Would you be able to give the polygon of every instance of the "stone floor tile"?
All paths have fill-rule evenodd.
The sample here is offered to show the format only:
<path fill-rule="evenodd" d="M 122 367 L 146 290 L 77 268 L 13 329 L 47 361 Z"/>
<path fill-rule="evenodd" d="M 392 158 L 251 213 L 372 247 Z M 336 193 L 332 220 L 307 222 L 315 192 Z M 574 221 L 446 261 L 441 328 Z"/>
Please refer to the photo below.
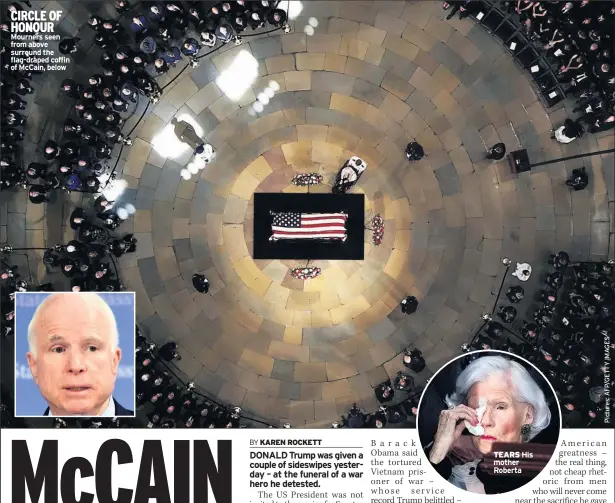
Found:
<path fill-rule="evenodd" d="M 154 198 L 156 200 L 172 203 L 174 200 L 181 177 L 179 172 L 168 168 L 162 169 L 158 185 L 155 191 Z"/>
<path fill-rule="evenodd" d="M 386 49 L 385 50 L 378 66 L 399 77 L 407 82 L 412 76 L 418 66 L 422 66 L 407 59 L 392 50 Z"/>
<path fill-rule="evenodd" d="M 300 53 L 296 55 L 296 66 L 298 71 L 305 70 L 310 70 L 321 71 L 325 69 L 325 53 Z"/>
<path fill-rule="evenodd" d="M 427 31 L 420 30 L 416 30 L 416 27 L 412 26 L 409 24 L 402 35 L 403 38 L 417 47 L 427 52 L 431 51 L 437 39 Z"/>
<path fill-rule="evenodd" d="M 215 82 L 211 82 L 200 88 L 191 98 L 186 101 L 186 104 L 197 116 L 223 95 Z"/>
<path fill-rule="evenodd" d="M 452 35 L 455 30 L 450 24 L 442 20 L 435 16 L 432 16 L 429 20 L 424 30 L 439 40 L 445 44 L 450 39 Z"/>
<path fill-rule="evenodd" d="M 292 381 L 294 376 L 294 362 L 289 360 L 280 359 L 274 358 L 274 363 L 272 371 L 271 378 L 276 379 L 282 381 L 282 386 L 284 386 L 284 382 Z M 279 394 L 282 398 L 282 389 Z"/>
<path fill-rule="evenodd" d="M 218 399 L 224 402 L 232 404 L 238 404 L 242 403 L 246 394 L 247 390 L 229 382 L 225 382 L 222 386 L 220 390 L 217 395 Z"/>
<path fill-rule="evenodd" d="M 362 23 L 360 26 L 357 36 L 357 38 L 365 41 L 375 45 L 381 45 L 384 41 L 387 31 Z"/>
<path fill-rule="evenodd" d="M 251 41 L 250 46 L 252 54 L 256 59 L 263 59 L 278 55 L 282 53 L 282 45 L 280 41 L 277 37 L 269 37 Z"/>
<path fill-rule="evenodd" d="M 451 124 L 447 118 L 443 114 L 439 112 L 432 113 L 424 119 L 431 128 L 434 134 L 439 135 L 451 129 Z"/>
<path fill-rule="evenodd" d="M 321 72 L 317 71 L 312 73 L 312 89 L 315 91 L 326 91 L 332 93 L 344 94 L 350 96 L 352 92 L 356 78 L 352 76 L 328 72 Z"/>
<path fill-rule="evenodd" d="M 152 114 L 144 121 L 142 125 L 139 129 L 138 136 L 146 142 L 148 143 L 152 143 L 152 141 L 155 137 L 164 128 L 165 122 L 161 118 L 154 114 Z"/>
<path fill-rule="evenodd" d="M 327 30 L 329 34 L 333 34 L 348 35 L 356 37 L 359 31 L 359 24 L 358 22 L 345 19 L 335 18 L 330 18 L 329 21 Z"/>
<path fill-rule="evenodd" d="M 452 49 L 461 56 L 467 64 L 471 65 L 478 59 L 481 53 L 479 49 L 468 39 L 455 30 L 448 42 Z"/>
<path fill-rule="evenodd" d="M 535 129 L 538 134 L 549 132 L 554 128 L 550 121 L 541 104 L 537 101 L 531 105 L 527 108 L 527 112 L 530 119 Z"/>
<path fill-rule="evenodd" d="M 397 97 L 402 100 L 406 100 L 410 96 L 414 89 L 407 81 L 387 71 L 383 80 L 380 86 L 385 89 Z"/>
<path fill-rule="evenodd" d="M 347 57 L 335 54 L 331 54 L 327 53 L 325 56 L 324 69 L 328 72 L 343 73 L 347 62 Z M 313 73 L 313 80 L 315 76 Z M 315 54 L 320 54 L 319 52 Z M 312 85 L 314 86 L 314 82 Z"/>
<path fill-rule="evenodd" d="M 339 17 L 359 22 L 363 24 L 373 25 L 374 24 L 377 11 L 370 6 L 364 4 L 363 8 L 357 8 L 358 4 L 353 5 L 353 2 L 341 2 L 339 8 Z"/>
<path fill-rule="evenodd" d="M 416 28 L 417 27 L 422 30 L 426 27 L 431 15 L 430 13 L 424 10 L 417 4 L 410 3 L 406 3 L 404 9 L 401 14 L 401 18 L 410 23 Z"/>
<path fill-rule="evenodd" d="M 296 382 L 282 381 L 281 382 L 280 390 L 279 397 L 291 400 L 299 400 L 301 392 L 301 384 Z"/>
<path fill-rule="evenodd" d="M 489 117 L 494 127 L 498 129 L 507 125 L 509 121 L 503 108 L 498 104 L 494 101 L 489 100 L 483 103 L 483 107 L 485 111 Z"/>
<path fill-rule="evenodd" d="M 414 73 L 410 79 L 409 83 L 419 91 L 423 93 L 424 96 L 430 99 L 435 95 L 437 91 L 434 88 L 432 76 L 430 75 L 421 68 L 418 68 Z"/>
<path fill-rule="evenodd" d="M 178 80 L 176 85 L 171 88 L 171 90 L 165 93 L 165 98 L 170 104 L 176 108 L 180 108 L 186 101 L 196 93 L 199 89 L 192 79 L 189 77 L 184 77 Z"/>
<path fill-rule="evenodd" d="M 329 129 L 327 126 L 313 125 L 298 125 L 297 128 L 298 139 L 300 142 L 313 140 L 322 142 L 326 142 L 328 130 Z"/>
<path fill-rule="evenodd" d="M 349 57 L 347 63 L 345 70 L 345 74 L 363 79 L 375 85 L 380 85 L 385 75 L 385 70 L 378 67 L 351 57 Z"/>
<path fill-rule="evenodd" d="M 286 87 L 287 91 L 292 91 L 311 90 L 311 81 L 312 71 L 289 71 L 284 73 L 285 77 Z"/>
<path fill-rule="evenodd" d="M 405 101 L 419 116 L 424 118 L 428 116 L 432 112 L 435 110 L 435 106 L 429 98 L 425 96 L 421 90 L 415 89 L 411 94 Z"/>
<path fill-rule="evenodd" d="M 388 94 L 383 101 L 380 107 L 379 107 L 382 112 L 386 114 L 394 120 L 398 122 L 402 122 L 406 118 L 410 111 L 410 107 L 405 103 L 398 98 L 391 94 Z"/>
<path fill-rule="evenodd" d="M 453 164 L 449 164 L 433 171 L 437 179 L 443 196 L 456 194 L 460 192 L 461 188 L 457 172 Z"/>
<path fill-rule="evenodd" d="M 300 362 L 309 362 L 309 348 L 305 346 L 273 340 L 268 351 L 268 355 L 276 360 L 280 360 Z"/>
<path fill-rule="evenodd" d="M 526 110 L 522 104 L 519 100 L 515 100 L 505 105 L 504 108 L 505 112 L 512 123 L 517 127 L 528 122 L 530 120 Z"/>
<path fill-rule="evenodd" d="M 257 352 L 246 348 L 242 353 L 237 365 L 261 376 L 270 377 L 273 367 L 274 360 L 270 357 L 260 354 Z"/>
<path fill-rule="evenodd" d="M 193 70 L 190 77 L 197 87 L 200 89 L 216 79 L 219 75 L 217 70 L 214 64 L 209 60 L 204 60 L 206 61 L 201 61 L 199 67 Z"/>
<path fill-rule="evenodd" d="M 318 422 L 328 422 L 331 417 L 336 417 L 337 415 L 336 402 L 333 400 L 324 400 L 322 401 L 314 401 L 314 406 L 315 420 Z"/>
<path fill-rule="evenodd" d="M 300 393 L 299 400 L 306 401 L 322 400 L 322 383 L 300 383 Z"/>
<path fill-rule="evenodd" d="M 177 113 L 177 108 L 172 105 L 163 97 L 156 106 L 152 112 L 159 117 L 165 124 L 171 120 L 173 116 Z"/>
<path fill-rule="evenodd" d="M 407 115 L 402 124 L 404 128 L 408 133 L 412 137 L 416 137 L 420 135 L 428 126 L 426 122 L 414 111 L 409 111 L 411 112 Z"/>
<path fill-rule="evenodd" d="M 432 76 L 435 83 L 443 90 L 449 93 L 453 93 L 455 89 L 459 86 L 461 82 L 457 76 L 453 74 L 449 68 L 441 64 L 440 64 Z"/>
<path fill-rule="evenodd" d="M 387 52 L 389 51 L 410 62 L 414 62 L 420 50 L 417 46 L 411 43 L 404 38 L 400 38 L 391 34 L 387 34 L 383 46 Z"/>
<path fill-rule="evenodd" d="M 158 186 L 158 182 L 160 178 L 162 170 L 161 168 L 148 163 L 146 163 L 143 169 L 139 183 L 140 186 L 155 190 Z"/>
<path fill-rule="evenodd" d="M 327 53 L 338 54 L 340 53 L 341 35 L 329 34 L 317 34 L 307 38 L 307 52 L 314 53 Z"/>
<path fill-rule="evenodd" d="M 400 16 L 404 8 L 404 4 L 400 3 L 395 0 L 384 0 L 382 1 L 374 2 L 376 8 L 378 12 L 378 14 L 382 13 L 386 13 L 396 17 L 397 18 Z"/>
<path fill-rule="evenodd" d="M 391 33 L 401 37 L 402 34 L 405 29 L 406 25 L 406 21 L 398 17 L 385 12 L 379 11 L 376 17 L 374 27 L 386 31 L 387 33 Z"/>
<path fill-rule="evenodd" d="M 151 144 L 144 141 L 142 139 L 136 138 L 128 154 L 124 168 L 124 174 L 132 176 L 136 178 L 140 178 L 143 168 L 152 148 Z"/>
<path fill-rule="evenodd" d="M 239 107 L 237 103 L 229 98 L 225 94 L 219 98 L 209 105 L 209 108 L 213 114 L 219 121 L 223 120 L 233 113 L 239 109 Z"/>
<path fill-rule="evenodd" d="M 366 103 L 378 107 L 382 104 L 386 95 L 386 91 L 380 87 L 370 83 L 362 79 L 357 78 L 355 81 L 351 96 Z"/>
<path fill-rule="evenodd" d="M 365 60 L 369 46 L 368 42 L 361 40 L 349 35 L 343 35 L 341 41 L 339 55 L 350 57 L 360 60 Z"/>
<path fill-rule="evenodd" d="M 291 401 L 289 408 L 289 420 L 293 423 L 300 425 L 305 425 L 305 424 L 313 421 L 315 416 L 314 409 L 314 401 L 302 401 L 298 400 L 296 401 Z"/>
<path fill-rule="evenodd" d="M 297 383 L 306 383 L 321 382 L 326 380 L 326 370 L 325 363 L 317 363 L 295 362 L 295 371 L 294 378 Z"/>
<path fill-rule="evenodd" d="M 158 271 L 156 260 L 153 256 L 138 260 L 138 266 L 141 273 L 141 277 L 143 281 L 143 285 L 149 297 L 152 298 L 165 292 L 163 283 Z"/>
<path fill-rule="evenodd" d="M 292 34 L 285 34 L 280 37 L 282 46 L 282 50 L 284 54 L 292 54 L 307 51 L 307 36 L 302 33 L 296 33 Z"/>
<path fill-rule="evenodd" d="M 265 62 L 266 67 L 269 74 L 274 74 L 286 72 L 295 70 L 295 56 L 291 54 L 285 55 L 273 56 L 266 59 Z"/>
<path fill-rule="evenodd" d="M 339 94 L 333 92 L 330 106 L 331 110 L 339 111 L 359 118 L 364 115 L 366 107 L 366 103 L 360 99 L 357 99 Z M 365 91 L 365 86 L 359 86 L 361 88 Z"/>

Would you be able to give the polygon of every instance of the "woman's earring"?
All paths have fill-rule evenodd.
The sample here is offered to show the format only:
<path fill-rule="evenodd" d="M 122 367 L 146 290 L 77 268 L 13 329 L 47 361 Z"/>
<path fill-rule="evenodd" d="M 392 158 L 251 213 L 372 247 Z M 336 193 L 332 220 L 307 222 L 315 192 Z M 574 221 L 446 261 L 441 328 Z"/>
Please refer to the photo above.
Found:
<path fill-rule="evenodd" d="M 521 434 L 524 439 L 526 439 L 528 436 L 531 430 L 531 425 L 529 424 L 524 424 L 521 428 Z"/>

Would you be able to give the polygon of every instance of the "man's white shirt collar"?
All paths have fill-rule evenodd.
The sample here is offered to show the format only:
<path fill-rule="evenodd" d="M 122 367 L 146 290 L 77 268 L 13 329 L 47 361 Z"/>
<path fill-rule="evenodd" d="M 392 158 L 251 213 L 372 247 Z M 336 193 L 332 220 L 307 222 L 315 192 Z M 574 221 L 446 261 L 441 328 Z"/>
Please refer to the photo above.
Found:
<path fill-rule="evenodd" d="M 105 410 L 100 416 L 95 416 L 98 417 L 116 417 L 116 411 L 115 402 L 112 397 L 111 397 L 107 406 Z M 55 417 L 50 408 L 49 413 L 49 417 Z M 76 417 L 92 417 L 90 416 L 73 416 Z M 65 416 L 59 416 L 62 417 L 67 417 Z"/>

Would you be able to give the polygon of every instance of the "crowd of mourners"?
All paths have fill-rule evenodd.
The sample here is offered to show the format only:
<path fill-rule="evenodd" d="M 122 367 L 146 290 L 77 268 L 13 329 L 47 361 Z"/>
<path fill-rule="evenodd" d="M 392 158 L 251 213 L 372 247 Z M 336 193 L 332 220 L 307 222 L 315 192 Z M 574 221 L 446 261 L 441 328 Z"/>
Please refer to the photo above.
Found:
<path fill-rule="evenodd" d="M 239 407 L 228 408 L 214 402 L 194 392 L 194 382 L 182 383 L 169 371 L 167 363 L 181 358 L 177 350 L 177 343 L 171 340 L 159 347 L 147 341 L 137 328 L 136 379 L 136 404 L 139 415 L 147 418 L 147 427 L 178 428 L 233 428 L 246 427 L 240 424 L 241 411 Z"/>
<path fill-rule="evenodd" d="M 241 428 L 247 425 L 241 422 L 241 408 L 218 404 L 194 391 L 195 386 L 193 382 L 183 383 L 170 371 L 169 362 L 181 359 L 176 341 L 169 341 L 159 347 L 146 339 L 137 327 L 136 373 L 136 405 L 139 415 L 147 418 L 147 428 Z M 394 389 L 390 386 L 391 382 L 382 383 L 376 390 L 376 394 L 382 404 L 392 400 L 396 389 L 403 394 L 399 404 L 389 407 L 382 405 L 379 410 L 369 414 L 364 413 L 355 405 L 338 421 L 331 425 L 336 428 L 345 427 L 358 428 L 362 427 L 382 428 L 389 424 L 400 424 L 416 417 L 419 398 L 421 390 L 414 387 L 414 378 L 399 371 L 393 383 Z M 403 365 L 417 374 L 424 370 L 426 363 L 419 349 L 405 350 L 402 357 Z M 287 423 L 283 427 L 290 428 L 291 424 Z"/>
<path fill-rule="evenodd" d="M 75 190 L 97 194 L 92 211 L 78 207 L 70 216 L 70 227 L 76 231 L 76 240 L 46 250 L 42 258 L 48 270 L 57 269 L 69 279 L 71 291 L 112 291 L 121 289 L 119 278 L 115 277 L 107 259 L 112 256 L 117 257 L 136 250 L 136 240 L 132 234 L 121 237 L 111 234 L 129 214 L 101 193 L 113 176 L 106 163 L 111 157 L 115 144 L 131 145 L 131 139 L 120 130 L 139 96 L 150 98 L 160 97 L 162 91 L 154 78 L 187 57 L 194 60 L 203 45 L 213 47 L 237 38 L 247 28 L 257 29 L 269 24 L 280 28 L 286 21 L 286 12 L 276 7 L 279 2 L 257 1 L 222 2 L 209 7 L 200 2 L 156 2 L 138 3 L 133 7 L 128 1 L 119 0 L 114 4 L 119 16 L 115 19 L 103 19 L 98 16 L 91 16 L 87 24 L 95 32 L 94 43 L 103 50 L 100 59 L 100 72 L 90 76 L 85 84 L 80 84 L 69 78 L 62 82 L 60 92 L 74 100 L 74 112 L 63 124 L 61 141 L 48 140 L 44 145 L 42 155 L 46 162 L 31 162 L 24 171 L 12 156 L 18 152 L 17 142 L 23 139 L 23 132 L 13 127 L 2 129 L 2 188 L 9 188 L 17 185 L 27 187 L 30 201 L 35 204 L 49 202 L 51 191 L 61 189 L 69 192 Z M 33 90 L 28 80 L 32 73 L 8 72 L 5 79 L 3 71 L 2 98 L 12 107 L 2 118 L 9 125 L 23 125 L 26 120 L 12 109 L 23 109 L 26 103 L 18 95 L 32 94 Z M 2 50 L 3 65 L 8 62 L 10 48 L 3 43 L 10 32 L 10 11 L 25 9 L 16 1 L 8 6 L 7 21 L 2 28 L 3 41 Z M 79 38 L 65 38 L 60 43 L 60 52 L 69 55 L 78 51 Z M 209 288 L 203 277 L 194 283 L 200 289 Z M 198 33 L 199 42 L 188 31 Z"/>
<path fill-rule="evenodd" d="M 43 147 L 44 162 L 33 162 L 25 169 L 8 157 L 2 157 L 2 189 L 17 186 L 29 187 L 29 200 L 35 204 L 47 203 L 53 190 L 77 191 L 97 193 L 106 186 L 110 173 L 107 164 L 117 143 L 131 145 L 132 140 L 120 130 L 128 117 L 135 110 L 139 96 L 158 99 L 162 91 L 154 78 L 182 62 L 196 63 L 203 46 L 214 48 L 238 39 L 246 28 L 258 29 L 268 24 L 281 28 L 286 22 L 286 12 L 276 7 L 279 2 L 257 1 L 221 2 L 209 8 L 201 2 L 140 2 L 133 7 L 129 1 L 118 0 L 115 5 L 118 15 L 117 19 L 103 19 L 98 16 L 91 16 L 87 24 L 95 33 L 94 42 L 102 51 L 99 70 L 81 84 L 67 77 L 61 84 L 61 93 L 74 100 L 74 112 L 64 122 L 61 141 L 48 140 Z M 28 72 L 13 72 L 6 77 L 16 82 L 3 84 L 2 97 L 12 108 L 2 118 L 10 127 L 2 129 L 3 155 L 18 152 L 17 143 L 25 138 L 23 132 L 12 126 L 22 126 L 26 120 L 16 111 L 25 108 L 25 102 L 18 95 L 32 94 L 33 90 L 28 80 L 32 75 Z M 79 51 L 80 38 L 64 38 L 59 45 L 60 52 L 69 56 Z M 3 65 L 8 62 L 10 50 L 2 40 Z M 5 27 L 3 35 L 10 33 L 10 16 Z M 9 9 L 24 9 L 16 1 Z"/>
<path fill-rule="evenodd" d="M 0 84 L 2 113 L 2 123 L 1 142 L 0 165 L 2 172 L 0 180 L 0 190 L 14 186 L 23 182 L 25 178 L 19 163 L 20 147 L 25 137 L 24 129 L 27 121 L 27 108 L 28 104 L 27 97 L 35 92 L 31 82 L 34 72 L 30 71 L 22 71 L 12 67 L 10 55 L 10 24 L 5 20 L 10 20 L 12 13 L 23 11 L 24 7 L 18 1 L 8 5 L 2 15 L 2 23 L 0 23 L 1 58 Z"/>
<path fill-rule="evenodd" d="M 518 314 L 515 305 L 520 303 L 526 295 L 521 284 L 512 285 L 505 294 L 509 304 L 500 306 L 496 315 L 499 321 L 488 319 L 482 332 L 469 344 L 462 347 L 463 351 L 497 349 L 514 353 L 527 359 L 539 368 L 553 385 L 561 405 L 563 424 L 569 427 L 599 427 L 604 425 L 606 398 L 615 391 L 612 380 L 605 379 L 605 374 L 609 372 L 606 357 L 615 358 L 615 341 L 613 337 L 613 308 L 615 304 L 614 261 L 571 263 L 568 253 L 561 251 L 551 257 L 548 262 L 552 269 L 545 279 L 539 302 L 530 320 L 523 320 L 519 335 L 510 329 Z M 519 264 L 521 271 L 517 276 L 522 281 L 527 280 L 532 272 L 528 264 Z"/>
<path fill-rule="evenodd" d="M 560 82 L 569 85 L 568 92 L 578 100 L 574 112 L 583 112 L 580 122 L 584 123 L 590 133 L 606 131 L 615 128 L 615 71 L 613 67 L 613 49 L 615 30 L 615 5 L 610 2 L 604 2 L 584 0 L 580 2 L 518 2 L 516 9 L 524 22 L 540 40 L 552 61 L 557 65 Z"/>
<path fill-rule="evenodd" d="M 382 428 L 388 425 L 402 424 L 415 427 L 419 401 L 422 389 L 416 386 L 413 376 L 406 372 L 398 371 L 394 379 L 388 379 L 377 386 L 374 390 L 378 402 L 382 404 L 376 412 L 366 413 L 354 404 L 346 416 L 341 416 L 341 421 L 333 423 L 332 427 L 367 428 Z M 417 375 L 425 369 L 426 363 L 420 350 L 416 349 L 406 349 L 402 354 L 402 362 L 405 367 Z M 396 401 L 394 405 L 384 405 L 388 402 Z M 401 310 L 405 309 L 403 302 Z"/>
<path fill-rule="evenodd" d="M 113 235 L 108 231 L 118 223 L 110 218 L 112 214 L 97 214 L 101 224 L 91 223 L 82 208 L 76 208 L 72 213 L 70 219 L 71 227 L 77 231 L 77 237 L 66 244 L 44 249 L 42 259 L 48 273 L 61 272 L 67 279 L 70 291 L 76 292 L 85 291 L 113 292 L 122 290 L 123 286 L 118 276 L 114 258 L 118 258 L 127 253 L 135 252 L 137 241 L 133 234 L 126 234 L 122 236 Z M 15 299 L 15 292 L 40 291 L 49 292 L 54 291 L 54 285 L 50 282 L 34 285 L 29 277 L 20 275 L 19 267 L 10 264 L 11 253 L 20 253 L 20 249 L 16 250 L 9 246 L 5 246 L 0 251 L 2 255 L 2 264 L 0 268 L 0 284 L 2 288 L 2 335 L 7 336 L 14 333 Z"/>
<path fill-rule="evenodd" d="M 523 0 L 500 2 L 505 11 L 517 17 L 530 40 L 543 50 L 556 73 L 559 83 L 565 85 L 567 94 L 577 100 L 574 112 L 582 114 L 579 118 L 566 120 L 566 129 L 552 136 L 562 143 L 568 143 L 581 136 L 585 132 L 596 133 L 615 129 L 615 75 L 613 56 L 615 29 L 615 5 L 611 2 L 595 0 L 570 1 L 556 0 L 539 1 Z M 461 19 L 478 11 L 482 2 L 475 0 L 444 1 L 443 8 L 450 11 L 446 19 L 450 19 L 458 12 Z"/>
<path fill-rule="evenodd" d="M 574 122 L 578 125 L 573 138 L 579 136 L 584 130 L 594 133 L 610 130 L 615 127 L 615 71 L 613 67 L 613 49 L 615 30 L 615 5 L 610 2 L 584 0 L 577 2 L 538 2 L 523 0 L 517 2 L 514 7 L 521 20 L 534 38 L 540 41 L 550 60 L 557 68 L 557 75 L 560 83 L 568 86 L 566 91 L 578 101 L 574 112 L 583 114 Z"/>

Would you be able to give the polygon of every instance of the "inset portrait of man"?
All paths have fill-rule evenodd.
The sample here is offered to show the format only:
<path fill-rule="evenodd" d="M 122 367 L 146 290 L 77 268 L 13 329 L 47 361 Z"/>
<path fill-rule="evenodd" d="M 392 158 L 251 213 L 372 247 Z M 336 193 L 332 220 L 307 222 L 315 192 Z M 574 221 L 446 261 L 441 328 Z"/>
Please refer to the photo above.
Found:
<path fill-rule="evenodd" d="M 42 415 L 49 416 L 115 417 L 120 416 L 134 416 L 133 411 L 124 408 L 113 396 L 119 366 L 122 356 L 117 325 L 113 310 L 102 297 L 95 293 L 54 293 L 45 298 L 36 309 L 28 326 L 28 342 L 27 363 L 35 383 L 48 406 Z"/>

